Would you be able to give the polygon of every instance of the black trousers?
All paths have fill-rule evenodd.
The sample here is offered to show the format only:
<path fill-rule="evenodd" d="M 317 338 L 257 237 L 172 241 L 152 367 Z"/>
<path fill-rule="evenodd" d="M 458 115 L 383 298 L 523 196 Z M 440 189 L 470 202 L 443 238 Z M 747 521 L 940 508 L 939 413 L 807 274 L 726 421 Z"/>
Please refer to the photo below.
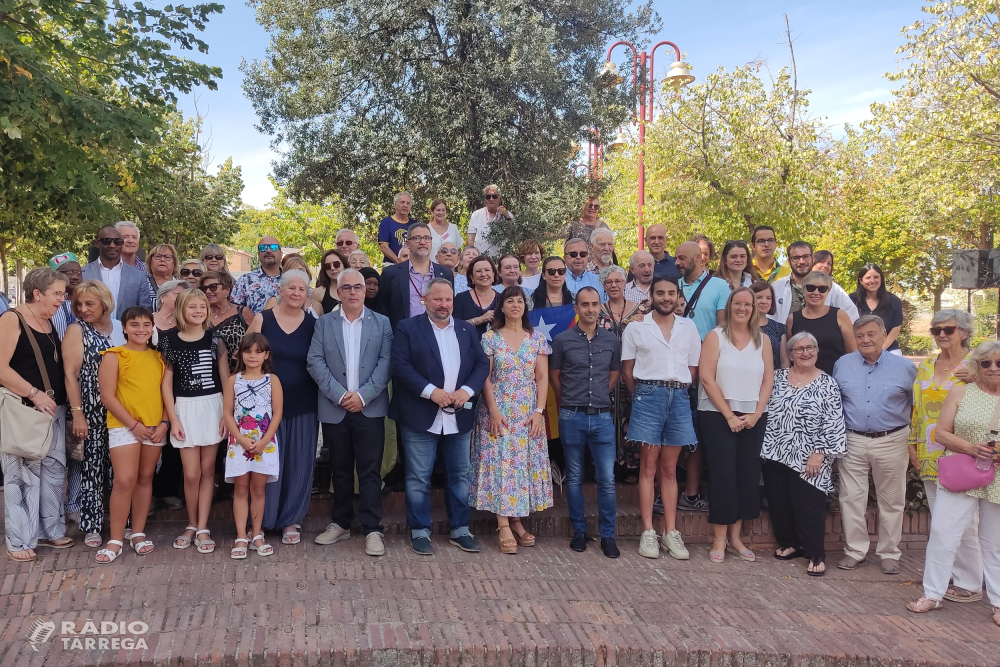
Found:
<path fill-rule="evenodd" d="M 741 520 L 753 520 L 760 516 L 759 482 L 761 471 L 760 453 L 766 426 L 767 414 L 762 415 L 753 428 L 732 432 L 722 414 L 715 411 L 697 411 L 701 445 L 704 449 L 709 473 L 709 523 L 720 525 L 729 525 Z"/>
<path fill-rule="evenodd" d="M 817 561 L 823 561 L 826 555 L 824 542 L 827 495 L 801 478 L 798 472 L 781 463 L 768 460 L 763 463 L 763 476 L 769 507 L 770 519 L 776 540 L 780 548 L 796 548 L 803 552 L 807 557 Z"/>
<path fill-rule="evenodd" d="M 354 517 L 354 473 L 357 472 L 359 484 L 358 509 L 358 520 L 365 534 L 382 531 L 383 508 L 381 490 L 382 481 L 380 473 L 384 450 L 385 424 L 383 417 L 367 417 L 362 413 L 348 412 L 342 421 L 336 424 L 322 423 L 324 444 L 328 444 L 330 453 L 329 461 L 334 491 L 331 520 L 346 529 L 351 528 Z"/>

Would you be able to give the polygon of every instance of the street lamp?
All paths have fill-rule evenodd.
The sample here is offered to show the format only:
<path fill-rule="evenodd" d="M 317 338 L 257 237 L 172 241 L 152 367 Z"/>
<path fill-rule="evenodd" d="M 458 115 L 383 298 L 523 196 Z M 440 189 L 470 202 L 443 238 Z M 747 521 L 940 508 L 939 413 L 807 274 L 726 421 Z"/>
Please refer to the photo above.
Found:
<path fill-rule="evenodd" d="M 690 65 L 681 61 L 681 52 L 677 45 L 669 41 L 660 41 L 648 52 L 641 52 L 629 41 L 621 40 L 610 46 L 607 53 L 607 63 L 602 67 L 601 75 L 610 78 L 616 86 L 626 80 L 618 73 L 616 65 L 611 61 L 612 51 L 619 45 L 627 46 L 633 53 L 633 85 L 637 90 L 638 105 L 634 110 L 634 118 L 638 125 L 639 141 L 639 162 L 638 225 L 637 229 L 639 250 L 644 248 L 644 235 L 643 216 L 645 196 L 645 125 L 652 121 L 655 84 L 653 60 L 656 49 L 663 45 L 667 45 L 673 48 L 676 58 L 664 80 L 676 90 L 694 81 L 695 77 L 690 73 Z M 619 134 L 613 145 L 619 145 L 624 139 L 623 132 Z M 645 77 L 648 68 L 648 81 Z"/>

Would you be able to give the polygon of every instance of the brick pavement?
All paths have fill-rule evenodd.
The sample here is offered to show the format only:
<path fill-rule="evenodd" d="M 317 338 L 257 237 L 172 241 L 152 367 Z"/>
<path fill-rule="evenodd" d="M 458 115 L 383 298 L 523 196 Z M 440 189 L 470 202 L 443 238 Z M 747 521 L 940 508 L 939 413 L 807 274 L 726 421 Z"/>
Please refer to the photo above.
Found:
<path fill-rule="evenodd" d="M 422 558 L 410 551 L 404 535 L 388 534 L 386 557 L 369 558 L 359 537 L 325 548 L 311 543 L 323 517 L 310 517 L 302 545 L 284 547 L 274 535 L 275 556 L 235 561 L 228 558 L 234 534 L 226 503 L 218 503 L 211 524 L 220 547 L 210 556 L 170 548 L 170 540 L 184 528 L 177 515 L 163 514 L 147 530 L 158 548 L 145 558 L 128 552 L 109 567 L 95 564 L 92 550 L 80 544 L 66 551 L 39 549 L 40 560 L 32 565 L 0 560 L 0 666 L 141 664 L 310 665 L 477 665 L 654 665 L 695 667 L 933 665 L 994 667 L 1000 664 L 1000 630 L 990 620 L 988 603 L 948 604 L 944 610 L 915 617 L 903 605 L 919 596 L 923 552 L 913 548 L 904 553 L 902 574 L 889 578 L 872 563 L 853 573 L 832 569 L 824 579 L 807 577 L 804 560 L 781 564 L 760 548 L 758 564 L 745 563 L 730 555 L 722 566 L 709 563 L 706 544 L 693 544 L 691 562 L 639 558 L 635 537 L 621 536 L 622 559 L 606 560 L 594 542 L 585 554 L 572 553 L 565 537 L 541 537 L 537 546 L 510 557 L 499 554 L 494 535 L 479 535 L 485 549 L 478 555 L 459 552 L 441 536 L 434 536 L 435 556 Z M 149 624 L 145 649 L 113 650 L 64 649 L 59 634 L 34 650 L 24 637 L 39 615 L 83 629 L 86 620 Z M 693 525 L 704 521 L 702 514 L 684 519 Z"/>

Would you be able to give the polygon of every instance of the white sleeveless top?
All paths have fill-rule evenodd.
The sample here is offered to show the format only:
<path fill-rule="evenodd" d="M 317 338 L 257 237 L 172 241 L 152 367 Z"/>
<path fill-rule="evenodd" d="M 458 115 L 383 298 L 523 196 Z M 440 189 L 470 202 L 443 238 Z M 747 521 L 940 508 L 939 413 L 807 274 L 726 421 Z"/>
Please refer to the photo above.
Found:
<path fill-rule="evenodd" d="M 763 344 L 769 344 L 766 338 L 762 341 L 762 346 L 755 348 L 752 341 L 741 351 L 729 342 L 720 326 L 714 329 L 719 341 L 719 356 L 716 371 L 716 381 L 733 412 L 752 413 L 756 411 L 764 372 Z M 699 385 L 699 397 L 698 410 L 707 411 L 718 411 L 706 393 L 703 385 Z"/>

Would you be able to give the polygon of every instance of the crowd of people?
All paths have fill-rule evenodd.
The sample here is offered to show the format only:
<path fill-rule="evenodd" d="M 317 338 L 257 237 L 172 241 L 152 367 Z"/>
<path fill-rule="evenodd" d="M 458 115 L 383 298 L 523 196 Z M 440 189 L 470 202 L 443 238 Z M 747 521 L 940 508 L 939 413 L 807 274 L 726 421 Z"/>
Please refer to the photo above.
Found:
<path fill-rule="evenodd" d="M 267 235 L 257 245 L 258 268 L 233 278 L 223 246 L 208 244 L 197 258 L 181 260 L 172 245 L 153 245 L 142 263 L 138 227 L 129 221 L 98 229 L 91 263 L 65 252 L 24 276 L 23 303 L 0 315 L 0 385 L 54 420 L 49 451 L 40 460 L 3 453 L 7 550 L 14 561 L 34 560 L 36 547 L 68 548 L 67 517 L 75 521 L 99 563 L 113 563 L 128 545 L 141 556 L 156 548 L 143 531 L 153 502 L 187 510 L 188 526 L 171 546 L 210 554 L 216 547 L 207 520 L 220 480 L 233 484 L 234 559 L 273 554 L 265 531 L 278 531 L 283 545 L 297 545 L 313 487 L 318 438 L 328 452 L 333 501 L 330 524 L 315 542 L 328 546 L 363 531 L 368 555 L 384 555 L 382 492 L 387 442 L 398 439 L 411 547 L 418 554 L 433 554 L 430 491 L 435 468 L 443 472 L 450 544 L 470 553 L 482 548 L 469 528 L 471 508 L 496 514 L 497 546 L 505 555 L 536 545 L 524 518 L 553 506 L 553 461 L 548 433 L 557 425 L 574 551 L 585 551 L 589 540 L 582 487 L 589 451 L 596 483 L 601 550 L 616 558 L 616 481 L 636 481 L 643 527 L 638 549 L 643 557 L 691 558 L 678 527 L 677 509 L 706 511 L 714 530 L 709 562 L 759 557 L 742 540 L 744 525 L 760 516 L 762 487 L 781 560 L 804 558 L 812 577 L 826 573 L 825 520 L 832 503 L 839 507 L 847 546 L 836 567 L 851 571 L 866 564 L 872 550 L 865 514 L 872 475 L 879 513 L 876 555 L 883 574 L 898 574 L 908 465 L 918 470 L 933 515 L 922 597 L 908 607 L 915 613 L 982 598 L 984 581 L 1000 625 L 1000 544 L 991 529 L 1000 518 L 1000 479 L 969 486 L 962 456 L 992 470 L 1000 409 L 1000 344 L 989 340 L 970 352 L 971 320 L 963 311 L 941 310 L 930 325 L 940 353 L 916 365 L 899 354 L 902 301 L 888 291 L 881 267 L 864 265 L 850 294 L 831 279 L 834 256 L 800 239 L 788 244 L 780 264 L 774 229 L 761 225 L 745 240 L 727 240 L 718 258 L 714 241 L 700 234 L 668 253 L 662 224 L 646 229 L 645 246 L 619 267 L 614 235 L 600 219 L 600 201 L 591 196 L 550 257 L 539 240 L 524 240 L 516 254 L 503 254 L 494 242 L 513 218 L 496 185 L 488 185 L 463 239 L 443 200 L 433 201 L 429 223 L 411 219 L 412 196 L 399 192 L 378 233 L 382 270 L 377 272 L 352 230 L 341 230 L 317 269 Z M 572 306 L 574 324 L 553 336 L 532 325 L 531 311 Z M 550 390 L 559 409 L 547 411 Z"/>

